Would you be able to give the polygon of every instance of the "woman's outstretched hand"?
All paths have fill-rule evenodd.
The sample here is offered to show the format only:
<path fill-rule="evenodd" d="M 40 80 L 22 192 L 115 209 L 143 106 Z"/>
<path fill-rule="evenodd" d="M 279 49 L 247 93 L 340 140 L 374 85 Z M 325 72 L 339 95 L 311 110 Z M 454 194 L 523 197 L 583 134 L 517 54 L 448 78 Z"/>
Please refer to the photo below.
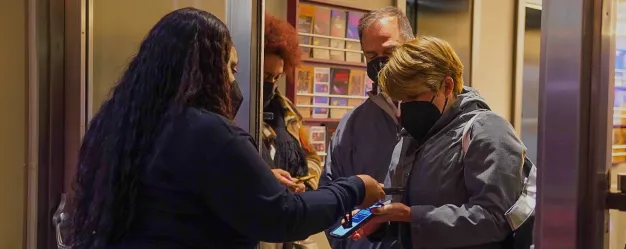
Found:
<path fill-rule="evenodd" d="M 375 232 L 380 228 L 382 224 L 390 221 L 395 222 L 411 222 L 411 211 L 409 207 L 402 203 L 391 203 L 378 208 L 374 208 L 370 209 L 374 217 L 354 233 L 353 233 L 352 237 L 355 241 L 366 237 Z"/>
<path fill-rule="evenodd" d="M 362 208 L 367 208 L 381 200 L 385 199 L 385 194 L 383 188 L 383 184 L 378 183 L 375 179 L 368 175 L 356 175 L 364 182 L 365 188 L 365 196 L 362 203 L 357 207 Z"/>
<path fill-rule="evenodd" d="M 297 193 L 304 192 L 306 187 L 305 187 L 304 183 L 295 183 L 289 172 L 286 171 L 281 169 L 272 169 L 272 171 L 277 180 L 291 191 Z"/>

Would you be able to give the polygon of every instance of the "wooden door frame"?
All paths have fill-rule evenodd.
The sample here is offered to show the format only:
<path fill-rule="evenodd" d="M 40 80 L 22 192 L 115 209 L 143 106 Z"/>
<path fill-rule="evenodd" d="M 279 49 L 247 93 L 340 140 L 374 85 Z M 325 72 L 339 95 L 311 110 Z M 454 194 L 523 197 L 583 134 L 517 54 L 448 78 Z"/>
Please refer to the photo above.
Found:
<path fill-rule="evenodd" d="M 29 70 L 28 113 L 28 150 L 26 211 L 25 218 L 26 222 L 24 240 L 26 249 L 57 249 L 57 243 L 52 218 L 60 202 L 62 193 L 71 193 L 73 176 L 75 172 L 78 152 L 85 125 L 85 72 L 86 0 L 28 0 L 28 63 Z"/>
<path fill-rule="evenodd" d="M 63 183 L 65 171 L 64 162 L 64 141 L 65 105 L 64 101 L 65 75 L 64 71 L 65 41 L 65 10 L 63 0 L 30 0 L 26 3 L 28 7 L 28 103 L 28 159 L 26 209 L 25 247 L 29 249 L 42 248 L 56 248 L 55 231 L 51 221 L 63 191 Z"/>

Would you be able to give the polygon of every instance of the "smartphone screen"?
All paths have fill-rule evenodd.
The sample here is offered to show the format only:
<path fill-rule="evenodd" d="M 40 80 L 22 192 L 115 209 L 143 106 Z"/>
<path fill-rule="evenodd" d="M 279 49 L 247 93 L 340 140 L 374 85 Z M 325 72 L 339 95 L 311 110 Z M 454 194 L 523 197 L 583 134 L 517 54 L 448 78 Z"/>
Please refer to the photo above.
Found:
<path fill-rule="evenodd" d="M 348 228 L 345 228 L 341 225 L 334 229 L 330 234 L 334 237 L 343 238 L 347 237 L 353 233 L 367 222 L 371 218 L 372 214 L 369 209 L 373 208 L 380 207 L 390 202 L 383 203 L 377 203 L 366 209 L 361 210 L 352 216 L 352 227 Z"/>

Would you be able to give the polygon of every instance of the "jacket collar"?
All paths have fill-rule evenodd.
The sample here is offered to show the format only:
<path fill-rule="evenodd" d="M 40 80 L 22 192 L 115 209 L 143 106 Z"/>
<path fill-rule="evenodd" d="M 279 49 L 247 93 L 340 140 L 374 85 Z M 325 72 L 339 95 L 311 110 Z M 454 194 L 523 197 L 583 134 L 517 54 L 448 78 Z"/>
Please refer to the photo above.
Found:
<path fill-rule="evenodd" d="M 285 122 L 288 123 L 292 121 L 301 122 L 302 122 L 303 118 L 302 117 L 296 110 L 296 108 L 290 100 L 284 95 L 279 91 L 277 89 L 276 96 L 280 103 L 282 108 L 284 111 L 285 118 Z"/>

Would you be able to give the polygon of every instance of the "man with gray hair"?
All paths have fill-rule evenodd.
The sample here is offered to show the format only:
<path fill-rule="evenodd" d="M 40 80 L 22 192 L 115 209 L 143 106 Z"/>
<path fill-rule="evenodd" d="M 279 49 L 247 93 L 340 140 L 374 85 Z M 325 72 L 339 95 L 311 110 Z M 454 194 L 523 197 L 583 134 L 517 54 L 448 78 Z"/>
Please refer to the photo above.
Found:
<path fill-rule="evenodd" d="M 380 93 L 378 86 L 378 73 L 387 62 L 388 58 L 396 47 L 414 38 L 414 34 L 408 19 L 402 11 L 395 7 L 390 6 L 366 14 L 359 20 L 358 31 L 361 45 L 367 64 L 367 75 L 374 82 L 372 91 L 368 93 L 368 99 L 348 113 L 342 118 L 331 140 L 326 159 L 326 164 L 320 180 L 320 186 L 338 178 L 361 174 L 368 174 L 380 182 L 385 182 L 386 187 L 390 187 L 388 173 L 391 165 L 397 164 L 399 154 L 392 157 L 395 147 L 401 139 L 400 132 L 402 128 L 398 119 L 397 103 L 392 102 L 384 93 Z M 328 236 L 333 249 L 356 248 L 399 248 L 398 242 L 393 241 L 372 243 L 366 240 L 354 241 L 349 240 L 339 241 Z"/>

